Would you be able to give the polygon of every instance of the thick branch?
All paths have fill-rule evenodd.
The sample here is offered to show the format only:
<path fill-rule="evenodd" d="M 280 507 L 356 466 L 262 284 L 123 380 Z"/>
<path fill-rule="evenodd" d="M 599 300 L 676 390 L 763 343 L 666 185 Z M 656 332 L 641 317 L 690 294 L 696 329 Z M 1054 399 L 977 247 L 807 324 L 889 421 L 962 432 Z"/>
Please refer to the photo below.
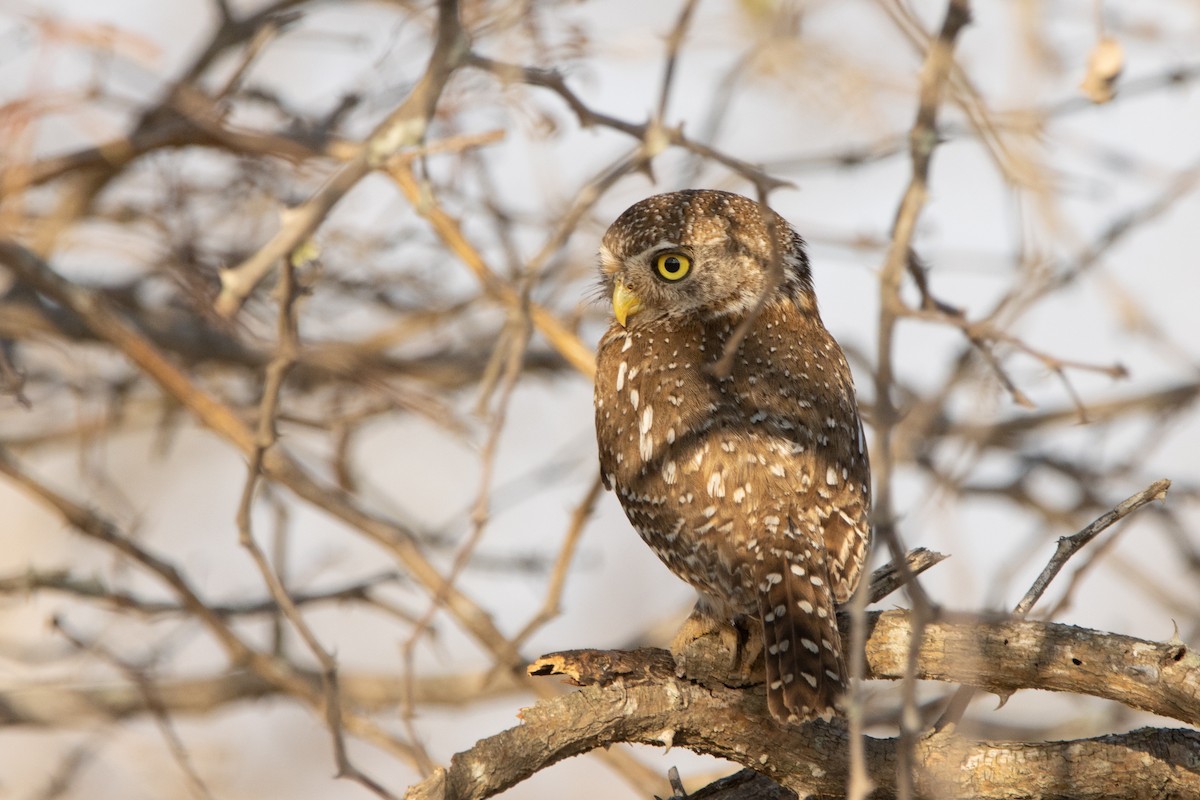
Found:
<path fill-rule="evenodd" d="M 1003 696 L 1018 689 L 1040 689 L 1100 697 L 1191 724 L 1200 724 L 1200 655 L 1178 642 L 1160 643 L 1063 624 L 988 618 L 960 613 L 951 620 L 931 622 L 924 628 L 916 678 L 972 685 Z M 904 676 L 906 651 L 911 633 L 908 613 L 902 610 L 868 615 L 869 638 L 866 646 L 869 678 L 898 679 Z"/>
<path fill-rule="evenodd" d="M 496 793 L 565 758 L 618 742 L 679 746 L 742 763 L 805 795 L 840 795 L 845 789 L 848 743 L 843 723 L 810 723 L 799 736 L 770 722 L 761 686 L 734 689 L 719 683 L 704 686 L 676 677 L 672 657 L 664 651 L 650 649 L 630 652 L 577 651 L 544 657 L 531 667 L 533 674 L 560 674 L 585 687 L 578 692 L 538 704 L 522 713 L 525 724 L 484 740 L 452 760 L 450 766 L 410 790 L 409 798 L 484 798 Z M 916 677 L 969 684 L 1003 693 L 1022 688 L 1037 688 L 1103 697 L 1195 724 L 1200 721 L 1200 657 L 1179 643 L 1157 643 L 1058 624 L 990 619 L 963 615 L 954 620 L 928 623 L 918 656 Z M 1026 797 L 1136 797 L 1147 784 L 1161 788 L 1162 796 L 1186 796 L 1200 791 L 1200 735 L 1196 731 L 1143 729 L 1129 734 L 1069 742 L 1017 743 L 970 742 L 947 734 L 925 737 L 916 744 L 917 793 L 977 797 L 1010 797 L 1014 786 Z M 907 611 L 869 614 L 868 678 L 903 679 L 911 631 Z M 868 774 L 887 797 L 895 791 L 897 740 L 867 739 Z"/>

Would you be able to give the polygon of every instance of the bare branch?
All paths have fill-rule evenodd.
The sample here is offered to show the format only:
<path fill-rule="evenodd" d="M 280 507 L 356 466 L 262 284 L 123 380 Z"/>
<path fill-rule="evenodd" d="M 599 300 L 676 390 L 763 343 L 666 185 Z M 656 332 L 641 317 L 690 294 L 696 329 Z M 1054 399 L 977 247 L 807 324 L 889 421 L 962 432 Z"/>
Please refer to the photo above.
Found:
<path fill-rule="evenodd" d="M 279 262 L 313 235 L 333 207 L 375 167 L 385 162 L 402 149 L 418 144 L 423 138 L 446 83 L 467 52 L 467 38 L 458 21 L 458 0 L 438 0 L 437 38 L 426 71 L 403 103 L 375 128 L 353 157 L 333 175 L 321 189 L 302 205 L 286 211 L 279 231 L 250 258 L 221 274 L 221 293 L 215 303 L 216 312 L 224 316 L 232 316 L 239 310 L 253 290 Z"/>
<path fill-rule="evenodd" d="M 1018 619 L 1025 618 L 1066 563 L 1072 556 L 1110 526 L 1154 500 L 1164 500 L 1170 485 L 1170 480 L 1159 480 L 1140 492 L 1128 498 L 1075 534 L 1060 538 L 1054 554 L 1014 609 L 1013 616 Z M 974 695 L 974 688 L 965 686 L 959 688 L 953 696 L 935 727 L 939 730 L 958 723 Z"/>
<path fill-rule="evenodd" d="M 525 710 L 522 725 L 485 740 L 453 758 L 449 767 L 410 789 L 406 797 L 462 800 L 490 797 L 559 760 L 619 741 L 682 747 L 740 762 L 802 794 L 841 796 L 845 789 L 848 767 L 845 725 L 810 722 L 801 737 L 770 722 L 760 687 L 735 689 L 716 684 L 701 686 L 675 677 L 674 660 L 662 650 L 625 651 L 578 651 L 547 656 L 530 667 L 536 675 L 565 675 L 582 690 Z M 967 682 L 1011 692 L 1015 684 L 1099 695 L 1192 722 L 1200 719 L 1200 688 L 1193 679 L 1200 657 L 1179 645 L 1154 643 L 1050 623 L 989 620 L 963 617 L 953 622 L 926 625 L 918 662 L 918 678 Z M 1144 780 L 1114 781 L 1114 775 L 1135 773 L 1180 796 L 1200 790 L 1200 772 L 1178 760 L 1200 744 L 1195 731 L 1143 729 L 1130 734 L 1069 742 L 1019 743 L 968 742 L 943 735 L 922 737 L 914 747 L 914 789 L 923 796 L 949 790 L 956 796 L 1008 798 L 1016 785 L 1025 797 L 1139 797 Z M 902 679 L 908 671 L 908 642 L 913 632 L 906 612 L 871 613 L 867 657 L 872 678 Z M 886 798 L 897 795 L 898 739 L 866 740 L 868 775 Z M 1087 754 L 1080 758 L 1063 758 L 1067 752 Z"/>

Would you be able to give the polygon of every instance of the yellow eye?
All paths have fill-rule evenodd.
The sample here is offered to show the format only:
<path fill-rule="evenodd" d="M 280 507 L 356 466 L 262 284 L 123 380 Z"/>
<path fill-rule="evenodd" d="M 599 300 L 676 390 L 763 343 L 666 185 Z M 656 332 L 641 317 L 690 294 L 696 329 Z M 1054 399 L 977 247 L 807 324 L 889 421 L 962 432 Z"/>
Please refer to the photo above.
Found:
<path fill-rule="evenodd" d="M 689 273 L 691 265 L 690 258 L 682 253 L 672 252 L 665 252 L 656 256 L 654 262 L 657 273 L 662 279 L 671 282 L 679 281 Z"/>

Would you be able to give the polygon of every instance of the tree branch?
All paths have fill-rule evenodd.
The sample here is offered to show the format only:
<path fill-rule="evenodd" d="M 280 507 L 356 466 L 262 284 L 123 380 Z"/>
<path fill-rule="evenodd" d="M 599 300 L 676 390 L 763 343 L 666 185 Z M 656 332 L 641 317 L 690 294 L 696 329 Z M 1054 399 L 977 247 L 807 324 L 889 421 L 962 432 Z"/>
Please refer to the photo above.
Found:
<path fill-rule="evenodd" d="M 7 687 L 0 695 L 0 729 L 26 726 L 43 728 L 70 729 L 142 716 L 150 711 L 145 694 L 132 684 L 48 681 L 44 683 L 24 683 Z M 525 688 L 512 673 L 487 669 L 475 672 L 429 676 L 412 681 L 395 673 L 352 672 L 339 675 L 340 698 L 344 709 L 363 714 L 391 713 L 403 702 L 460 709 L 479 700 L 517 693 Z M 154 691 L 158 702 L 173 716 L 204 716 L 239 703 L 284 695 L 282 687 L 252 671 L 236 669 L 209 676 L 154 681 Z M 321 693 L 321 676 L 315 671 L 293 667 L 292 674 L 306 683 L 313 698 Z"/>
<path fill-rule="evenodd" d="M 467 35 L 458 22 L 458 0 L 439 0 L 438 9 L 437 36 L 427 69 L 403 103 L 375 128 L 353 157 L 337 171 L 327 183 L 302 205 L 286 212 L 283 224 L 275 236 L 241 264 L 221 273 L 221 292 L 213 305 L 219 314 L 229 317 L 237 313 L 253 290 L 279 262 L 316 231 L 333 207 L 373 169 L 403 148 L 415 145 L 423 139 L 445 85 L 468 51 Z"/>
<path fill-rule="evenodd" d="M 848 772 L 848 738 L 843 721 L 808 723 L 800 735 L 771 723 L 761 687 L 733 688 L 719 684 L 702 685 L 676 677 L 672 658 L 665 650 L 577 651 L 546 656 L 530 668 L 536 674 L 562 674 L 585 687 L 522 711 L 523 724 L 486 739 L 452 759 L 450 765 L 408 790 L 408 800 L 468 800 L 492 796 L 563 759 L 618 742 L 677 746 L 742 763 L 804 796 L 842 796 Z M 1102 696 L 1192 722 L 1200 721 L 1200 657 L 1180 645 L 1160 644 L 1057 624 L 995 621 L 965 615 L 960 621 L 926 625 L 918 661 L 917 678 L 958 681 L 1003 690 L 1034 687 Z M 1015 786 L 1023 797 L 1142 797 L 1146 786 L 1156 786 L 1160 796 L 1188 796 L 1200 792 L 1200 732 L 1177 729 L 1141 729 L 1131 733 L 1065 742 L 1022 743 L 974 742 L 945 734 L 922 737 L 914 748 L 916 793 L 983 798 L 1012 797 Z M 867 659 L 870 677 L 898 680 L 904 676 L 911 629 L 906 611 L 870 614 Z M 896 792 L 898 739 L 866 739 L 867 771 L 884 798 Z"/>

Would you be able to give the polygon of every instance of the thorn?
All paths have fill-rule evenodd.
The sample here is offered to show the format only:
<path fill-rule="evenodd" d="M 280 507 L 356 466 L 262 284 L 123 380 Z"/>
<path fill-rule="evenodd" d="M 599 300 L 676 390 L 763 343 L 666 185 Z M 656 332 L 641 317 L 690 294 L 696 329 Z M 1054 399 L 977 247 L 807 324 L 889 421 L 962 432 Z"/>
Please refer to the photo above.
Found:
<path fill-rule="evenodd" d="M 1188 654 L 1188 645 L 1183 641 L 1179 635 L 1179 629 L 1175 620 L 1172 620 L 1174 628 L 1173 634 L 1170 640 L 1166 643 L 1171 649 L 1169 653 L 1169 657 L 1172 661 L 1177 662 L 1181 661 Z"/>
<path fill-rule="evenodd" d="M 644 174 L 652 183 L 656 183 L 656 179 L 653 170 L 652 159 L 647 158 L 642 161 L 635 170 Z"/>

